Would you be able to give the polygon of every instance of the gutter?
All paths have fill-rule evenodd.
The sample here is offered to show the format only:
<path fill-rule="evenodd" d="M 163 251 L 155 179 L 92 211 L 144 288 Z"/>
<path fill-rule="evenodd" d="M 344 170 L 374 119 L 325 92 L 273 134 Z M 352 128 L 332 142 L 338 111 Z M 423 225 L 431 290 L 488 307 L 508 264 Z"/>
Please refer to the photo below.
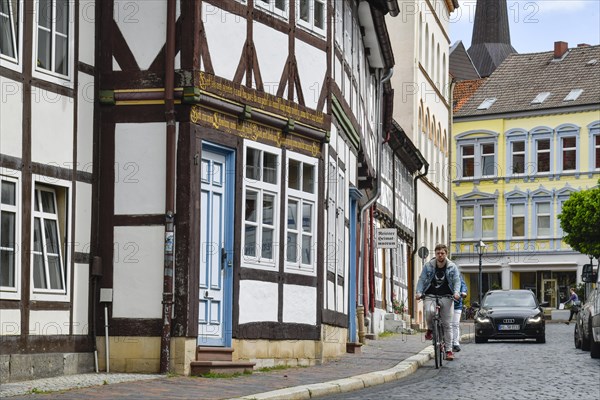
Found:
<path fill-rule="evenodd" d="M 416 277 L 415 271 L 416 267 L 414 261 L 415 254 L 418 250 L 417 245 L 418 247 L 417 239 L 418 241 L 418 230 L 419 228 L 417 224 L 418 206 L 418 193 L 417 188 L 418 180 L 426 176 L 428 172 L 429 166 L 428 162 L 423 158 L 423 163 L 425 168 L 424 172 L 420 173 L 413 179 L 414 191 L 414 233 L 414 243 L 413 250 L 411 255 L 412 265 L 412 269 L 411 273 L 414 281 Z M 409 292 L 409 301 L 412 302 L 412 315 L 415 316 L 416 314 L 416 304 L 413 299 L 414 299 L 414 294 Z M 412 283 L 408 289 L 412 291 L 413 287 Z"/>
<path fill-rule="evenodd" d="M 165 64 L 165 107 L 166 129 L 166 183 L 164 260 L 162 315 L 163 326 L 160 349 L 160 372 L 164 374 L 169 371 L 171 332 L 173 301 L 173 281 L 174 259 L 173 255 L 175 242 L 174 223 L 175 199 L 176 159 L 176 143 L 174 97 L 175 28 L 176 20 L 176 0 L 168 0 L 167 7 Z"/>
<path fill-rule="evenodd" d="M 457 83 L 456 78 L 451 79 L 449 90 L 450 88 L 449 99 L 450 105 L 448 121 L 448 135 L 447 139 L 448 153 L 448 172 L 447 176 L 448 180 L 448 186 L 447 190 L 448 196 L 448 204 L 447 208 L 448 222 L 447 220 L 448 228 L 448 234 L 447 245 L 451 251 L 452 235 L 452 218 L 451 214 L 452 208 L 452 178 L 450 175 L 450 163 L 452 159 L 452 149 L 453 121 L 453 100 L 453 92 Z"/>

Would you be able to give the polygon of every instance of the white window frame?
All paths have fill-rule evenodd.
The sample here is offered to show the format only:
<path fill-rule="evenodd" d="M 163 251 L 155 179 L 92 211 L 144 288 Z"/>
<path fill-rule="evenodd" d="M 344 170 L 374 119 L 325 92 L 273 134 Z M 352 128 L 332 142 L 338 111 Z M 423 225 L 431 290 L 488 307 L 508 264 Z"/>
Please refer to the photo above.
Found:
<path fill-rule="evenodd" d="M 284 253 L 285 265 L 285 272 L 316 276 L 316 269 L 317 251 L 318 245 L 317 238 L 318 188 L 318 159 L 310 157 L 294 152 L 288 151 L 286 154 L 286 185 L 289 181 L 289 166 L 290 160 L 300 162 L 302 167 L 305 164 L 313 166 L 313 193 L 305 192 L 302 187 L 299 190 L 286 186 L 285 211 L 284 221 L 283 225 L 285 230 L 286 246 Z M 298 229 L 293 232 L 297 235 L 297 242 L 300 246 L 300 251 L 296 261 L 292 262 L 287 260 L 288 215 L 289 210 L 288 207 L 290 200 L 297 201 L 299 205 L 298 210 L 298 215 L 302 215 L 303 205 L 312 205 L 311 225 L 311 229 L 310 233 L 304 233 L 299 217 L 296 223 Z M 309 236 L 312 238 L 311 243 L 311 259 L 309 264 L 302 263 L 302 250 L 303 236 Z M 302 175 L 303 173 L 303 168 L 301 168 L 300 182 L 303 183 Z"/>
<path fill-rule="evenodd" d="M 308 30 L 320 36 L 324 37 L 326 36 L 327 22 L 327 7 L 328 5 L 326 0 L 296 0 L 296 19 L 297 25 Z M 323 29 L 315 25 L 314 16 L 315 4 L 318 3 L 323 6 Z M 300 13 L 300 3 L 304 1 L 308 2 L 309 10 L 309 21 L 301 20 Z"/>
<path fill-rule="evenodd" d="M 31 292 L 30 299 L 38 301 L 49 301 L 70 302 L 71 265 L 71 249 L 72 245 L 71 226 L 71 222 L 73 214 L 72 205 L 72 185 L 70 181 L 63 180 L 34 175 L 32 185 L 31 210 L 32 214 L 31 223 L 31 254 L 30 259 L 31 271 L 30 282 Z M 35 211 L 34 203 L 36 200 L 37 193 L 39 189 L 53 192 L 56 210 L 56 217 L 59 240 L 60 261 L 63 268 L 63 277 L 64 289 L 46 289 L 36 288 L 34 284 L 34 240 L 35 219 L 39 217 L 47 219 L 52 219 L 50 214 L 45 213 L 41 210 Z M 65 200 L 66 206 L 63 224 L 64 231 L 60 230 L 60 216 L 57 202 L 57 190 L 62 190 L 66 192 Z"/>
<path fill-rule="evenodd" d="M 0 211 L 14 213 L 15 215 L 15 241 L 13 249 L 15 254 L 14 267 L 14 286 L 0 286 L 0 299 L 13 300 L 19 300 L 21 296 L 21 254 L 19 246 L 22 246 L 21 235 L 21 218 L 20 205 L 22 204 L 21 197 L 21 172 L 2 168 L 0 171 L 0 182 L 5 181 L 15 184 L 15 206 L 0 203 Z"/>
<path fill-rule="evenodd" d="M 538 238 L 543 238 L 545 239 L 553 237 L 553 203 L 550 198 L 542 198 L 544 199 L 534 200 L 533 205 L 533 210 L 532 210 L 534 218 L 533 237 Z M 540 234 L 539 219 L 540 217 L 544 217 L 548 218 L 548 233 L 544 235 Z M 539 209 L 541 205 L 548 205 L 548 212 L 543 214 L 540 213 Z"/>
<path fill-rule="evenodd" d="M 495 239 L 497 236 L 498 222 L 496 217 L 497 213 L 497 204 L 493 201 L 485 199 L 485 201 L 467 202 L 458 202 L 457 206 L 458 206 L 457 220 L 459 235 L 460 239 L 469 240 L 482 238 L 483 239 Z M 482 213 L 482 207 L 487 207 L 490 206 L 494 208 L 492 215 L 494 226 L 493 231 L 486 236 L 484 235 L 483 228 L 483 221 L 484 217 Z M 473 220 L 473 236 L 465 236 L 463 228 L 463 222 L 466 218 L 464 216 L 464 208 L 473 208 L 473 217 L 468 218 Z"/>
<path fill-rule="evenodd" d="M 47 0 L 52 2 L 52 6 L 53 13 L 51 20 L 52 26 L 50 30 L 52 44 L 50 57 L 51 59 L 51 67 L 47 69 L 40 67 L 37 62 L 38 58 L 38 50 L 39 28 L 38 20 L 40 12 L 40 0 L 35 0 L 34 25 L 34 45 L 32 53 L 34 69 L 31 74 L 35 77 L 61 85 L 69 87 L 73 87 L 74 54 L 74 19 L 77 17 L 74 14 L 74 2 L 67 0 L 68 14 L 68 32 L 66 36 L 67 39 L 67 74 L 65 75 L 54 71 L 55 65 L 55 48 L 56 35 L 65 36 L 63 34 L 56 32 L 56 0 Z"/>
<path fill-rule="evenodd" d="M 266 259 L 262 258 L 262 247 L 256 247 L 256 256 L 250 256 L 245 254 L 246 241 L 245 230 L 247 224 L 245 211 L 242 216 L 241 233 L 241 249 L 242 267 L 249 267 L 266 270 L 278 270 L 279 248 L 278 246 L 280 219 L 279 220 L 280 208 L 281 170 L 281 149 L 274 147 L 251 141 L 245 139 L 243 154 L 243 184 L 242 204 L 245 210 L 246 199 L 246 195 L 249 190 L 260 193 L 257 199 L 257 207 L 256 224 L 250 223 L 251 226 L 256 226 L 256 243 L 262 243 L 262 202 L 265 194 L 274 196 L 273 215 L 273 259 Z M 246 164 L 247 153 L 248 149 L 259 150 L 261 155 L 260 174 L 261 180 L 257 180 L 247 177 Z M 264 151 L 277 156 L 277 165 L 275 173 L 277 180 L 275 184 L 262 181 Z"/>
<path fill-rule="evenodd" d="M 15 24 L 11 24 L 11 34 L 15 53 L 15 57 L 11 57 L 0 53 L 0 66 L 5 67 L 20 72 L 22 71 L 22 41 L 24 24 L 23 23 L 23 11 L 24 7 L 23 0 L 17 0 L 16 2 L 18 9 L 16 15 L 17 20 Z M 12 11 L 13 2 L 9 0 L 8 4 L 11 12 L 8 16 L 4 17 L 11 21 L 14 14 Z M 15 26 L 17 31 L 13 31 Z"/>
<path fill-rule="evenodd" d="M 590 166 L 589 171 L 600 171 L 600 124 L 596 124 L 596 125 L 588 128 L 589 130 L 590 146 L 589 144 L 590 152 Z"/>
<path fill-rule="evenodd" d="M 507 176 L 522 176 L 528 174 L 529 159 L 528 148 L 528 143 L 526 135 L 524 133 L 521 135 L 516 135 L 513 137 L 509 137 L 507 144 L 508 159 L 507 160 L 508 171 Z M 514 172 L 514 157 L 516 154 L 523 155 L 523 172 Z M 524 149 L 521 151 L 515 152 L 513 148 L 514 144 L 521 142 L 524 144 Z"/>
<path fill-rule="evenodd" d="M 561 173 L 576 173 L 578 176 L 580 169 L 580 158 L 581 154 L 580 149 L 580 127 L 570 124 L 563 124 L 555 129 L 558 143 L 558 166 L 557 170 Z M 575 151 L 575 168 L 573 169 L 565 170 L 563 159 L 565 151 Z M 563 141 L 568 138 L 575 138 L 575 143 L 574 147 L 565 148 Z"/>
<path fill-rule="evenodd" d="M 519 201 L 509 202 L 508 205 L 508 217 L 509 221 L 508 226 L 508 236 L 512 239 L 522 239 L 526 238 L 528 233 L 527 230 L 527 204 L 524 200 L 520 202 Z M 517 217 L 523 218 L 523 235 L 520 236 L 516 236 L 513 234 L 514 230 L 514 218 Z M 516 206 L 520 206 L 524 209 L 522 215 L 514 213 L 514 209 Z"/>
<path fill-rule="evenodd" d="M 276 4 L 277 0 L 254 0 L 254 4 L 256 9 L 264 10 L 271 14 L 275 15 L 286 21 L 289 19 L 289 0 L 283 0 L 284 10 L 278 8 Z"/>

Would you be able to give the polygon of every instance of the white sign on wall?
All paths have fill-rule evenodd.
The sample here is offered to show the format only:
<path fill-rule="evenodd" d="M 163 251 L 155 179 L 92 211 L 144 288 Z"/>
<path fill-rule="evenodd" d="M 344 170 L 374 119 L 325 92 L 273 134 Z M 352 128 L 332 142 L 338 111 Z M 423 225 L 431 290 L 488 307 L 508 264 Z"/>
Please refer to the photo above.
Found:
<path fill-rule="evenodd" d="M 397 248 L 397 230 L 394 228 L 376 228 L 376 239 L 378 248 Z"/>

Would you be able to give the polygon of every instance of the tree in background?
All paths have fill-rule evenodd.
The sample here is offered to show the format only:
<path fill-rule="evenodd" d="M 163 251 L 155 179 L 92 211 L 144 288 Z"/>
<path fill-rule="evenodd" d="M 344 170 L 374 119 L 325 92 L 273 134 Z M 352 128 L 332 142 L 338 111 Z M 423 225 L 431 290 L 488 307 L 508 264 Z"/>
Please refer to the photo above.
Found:
<path fill-rule="evenodd" d="M 561 213 L 558 217 L 562 228 L 565 233 L 563 240 L 575 250 L 583 254 L 590 255 L 600 260 L 600 178 L 598 184 L 595 188 L 572 193 L 569 198 L 564 202 Z"/>

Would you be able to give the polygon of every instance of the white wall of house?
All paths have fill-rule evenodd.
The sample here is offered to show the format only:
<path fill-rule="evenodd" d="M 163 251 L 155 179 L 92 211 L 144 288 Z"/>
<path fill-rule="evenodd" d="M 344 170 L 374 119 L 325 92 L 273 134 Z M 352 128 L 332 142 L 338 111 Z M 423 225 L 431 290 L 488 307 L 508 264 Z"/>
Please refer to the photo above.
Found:
<path fill-rule="evenodd" d="M 164 226 L 138 226 L 134 227 L 114 227 L 114 255 L 113 259 L 114 267 L 112 315 L 115 318 L 160 318 L 162 314 L 162 297 L 164 260 L 163 256 L 164 242 Z"/>

